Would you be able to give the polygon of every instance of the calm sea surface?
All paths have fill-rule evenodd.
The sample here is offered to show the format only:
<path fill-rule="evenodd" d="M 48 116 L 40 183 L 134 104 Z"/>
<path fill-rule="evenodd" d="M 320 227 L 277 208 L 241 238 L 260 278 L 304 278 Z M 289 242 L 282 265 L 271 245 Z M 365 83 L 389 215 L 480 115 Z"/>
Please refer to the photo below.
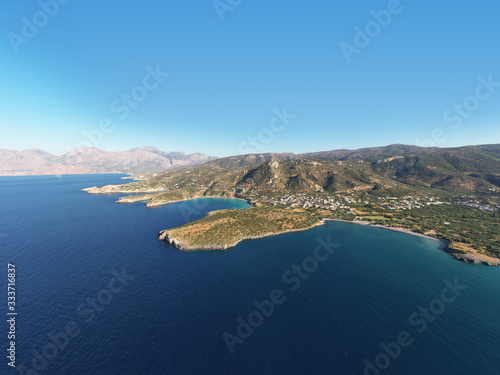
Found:
<path fill-rule="evenodd" d="M 0 298 L 4 318 L 0 328 L 1 374 L 249 374 L 410 374 L 441 375 L 500 374 L 500 268 L 465 264 L 451 258 L 443 252 L 438 241 L 387 230 L 334 221 L 311 230 L 244 242 L 226 251 L 182 252 L 157 239 L 157 232 L 203 217 L 208 211 L 225 208 L 245 208 L 248 204 L 238 200 L 206 199 L 178 203 L 156 208 L 147 208 L 141 203 L 126 205 L 114 203 L 120 195 L 90 195 L 79 190 L 88 186 L 123 183 L 122 175 L 82 175 L 76 176 L 0 177 L 0 277 L 5 289 L 8 263 L 15 264 L 17 277 L 16 370 L 7 366 L 6 288 Z"/>

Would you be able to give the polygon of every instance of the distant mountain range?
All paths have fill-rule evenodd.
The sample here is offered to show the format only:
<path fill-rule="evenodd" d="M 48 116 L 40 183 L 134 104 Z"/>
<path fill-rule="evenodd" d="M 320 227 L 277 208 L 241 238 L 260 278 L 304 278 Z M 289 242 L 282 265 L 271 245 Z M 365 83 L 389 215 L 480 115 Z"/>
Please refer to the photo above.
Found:
<path fill-rule="evenodd" d="M 107 152 L 94 148 L 78 148 L 59 157 L 39 149 L 34 149 L 19 151 L 0 149 L 0 175 L 36 175 L 59 174 L 82 174 L 105 173 L 126 173 L 156 171 L 165 171 L 176 167 L 194 165 L 206 162 L 216 158 L 201 153 L 187 154 L 180 152 L 165 152 L 153 147 L 145 147 L 141 148 L 134 148 L 127 151 Z"/>

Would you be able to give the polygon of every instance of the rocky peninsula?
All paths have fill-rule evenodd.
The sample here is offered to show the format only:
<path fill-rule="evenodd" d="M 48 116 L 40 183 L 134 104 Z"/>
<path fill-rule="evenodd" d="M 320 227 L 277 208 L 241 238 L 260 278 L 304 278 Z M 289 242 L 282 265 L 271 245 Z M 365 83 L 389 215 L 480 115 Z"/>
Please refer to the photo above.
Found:
<path fill-rule="evenodd" d="M 240 242 L 247 239 L 253 239 L 276 235 L 289 232 L 303 231 L 324 223 L 319 216 L 305 210 L 293 210 L 285 208 L 276 208 L 260 207 L 241 210 L 232 209 L 216 211 L 204 218 L 173 229 L 165 230 L 158 233 L 159 239 L 166 241 L 182 250 L 206 250 L 225 249 L 236 246 Z"/>
<path fill-rule="evenodd" d="M 165 187 L 159 184 L 153 185 L 145 184 L 141 181 L 126 184 L 116 185 L 108 185 L 101 187 L 94 186 L 92 187 L 82 189 L 80 190 L 85 191 L 90 194 L 100 194 L 123 193 L 156 193 L 160 192 L 165 191 Z"/>

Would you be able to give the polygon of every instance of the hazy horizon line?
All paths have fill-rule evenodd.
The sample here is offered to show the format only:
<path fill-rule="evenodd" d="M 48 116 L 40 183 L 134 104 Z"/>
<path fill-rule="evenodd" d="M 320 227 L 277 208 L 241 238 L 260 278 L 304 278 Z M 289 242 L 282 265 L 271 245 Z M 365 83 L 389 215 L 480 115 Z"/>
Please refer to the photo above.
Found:
<path fill-rule="evenodd" d="M 157 150 L 168 153 L 182 153 L 187 155 L 200 154 L 206 155 L 212 157 L 220 158 L 233 156 L 246 155 L 275 154 L 294 154 L 298 155 L 310 153 L 337 151 L 354 151 L 373 148 L 381 148 L 393 146 L 405 146 L 432 149 L 448 149 L 457 148 L 479 146 L 496 145 L 500 143 L 463 144 L 454 146 L 439 147 L 439 146 L 428 147 L 402 143 L 394 143 L 390 144 L 352 148 L 337 148 L 306 151 L 304 152 L 282 151 L 266 151 L 250 153 L 236 154 L 231 154 L 218 156 L 199 151 L 195 152 L 189 152 L 177 150 L 165 150 L 158 147 L 149 145 L 133 147 L 128 149 L 112 150 L 108 150 L 95 147 L 76 147 L 65 153 L 60 154 L 51 152 L 39 147 L 22 149 L 0 148 L 2 150 L 20 152 L 35 150 L 42 151 L 57 156 L 63 156 L 71 152 L 78 150 L 93 149 L 107 153 L 131 151 L 137 149 L 146 149 L 148 148 Z"/>

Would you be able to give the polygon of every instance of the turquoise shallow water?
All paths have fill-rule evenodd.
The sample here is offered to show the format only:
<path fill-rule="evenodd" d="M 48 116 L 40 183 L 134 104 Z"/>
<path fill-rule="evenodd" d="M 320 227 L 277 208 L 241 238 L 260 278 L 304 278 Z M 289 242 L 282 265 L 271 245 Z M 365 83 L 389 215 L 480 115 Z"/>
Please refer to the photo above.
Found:
<path fill-rule="evenodd" d="M 182 252 L 156 239 L 157 232 L 204 216 L 207 211 L 224 208 L 245 208 L 244 201 L 210 199 L 182 202 L 156 208 L 145 208 L 143 204 L 120 205 L 113 202 L 121 195 L 90 195 L 78 190 L 84 187 L 122 182 L 117 175 L 0 177 L 0 263 L 5 270 L 7 262 L 15 263 L 17 271 L 17 369 L 13 370 L 2 363 L 2 373 L 26 373 L 35 368 L 38 374 L 428 374 L 500 374 L 500 292 L 500 268 L 466 264 L 452 259 L 440 249 L 439 242 L 402 233 L 334 221 L 310 230 L 243 242 L 228 251 Z M 0 326 L 1 344 L 6 347 L 6 323 Z M 68 324 L 78 332 L 64 341 Z M 248 322 L 249 315 L 254 326 L 242 327 L 241 320 Z M 459 285 L 455 295 L 448 283 Z M 329 248 L 319 247 L 321 243 L 334 244 Z M 265 303 L 273 297 L 278 303 Z M 229 348 L 224 338 L 231 337 Z M 300 275 L 293 272 L 300 266 Z"/>

